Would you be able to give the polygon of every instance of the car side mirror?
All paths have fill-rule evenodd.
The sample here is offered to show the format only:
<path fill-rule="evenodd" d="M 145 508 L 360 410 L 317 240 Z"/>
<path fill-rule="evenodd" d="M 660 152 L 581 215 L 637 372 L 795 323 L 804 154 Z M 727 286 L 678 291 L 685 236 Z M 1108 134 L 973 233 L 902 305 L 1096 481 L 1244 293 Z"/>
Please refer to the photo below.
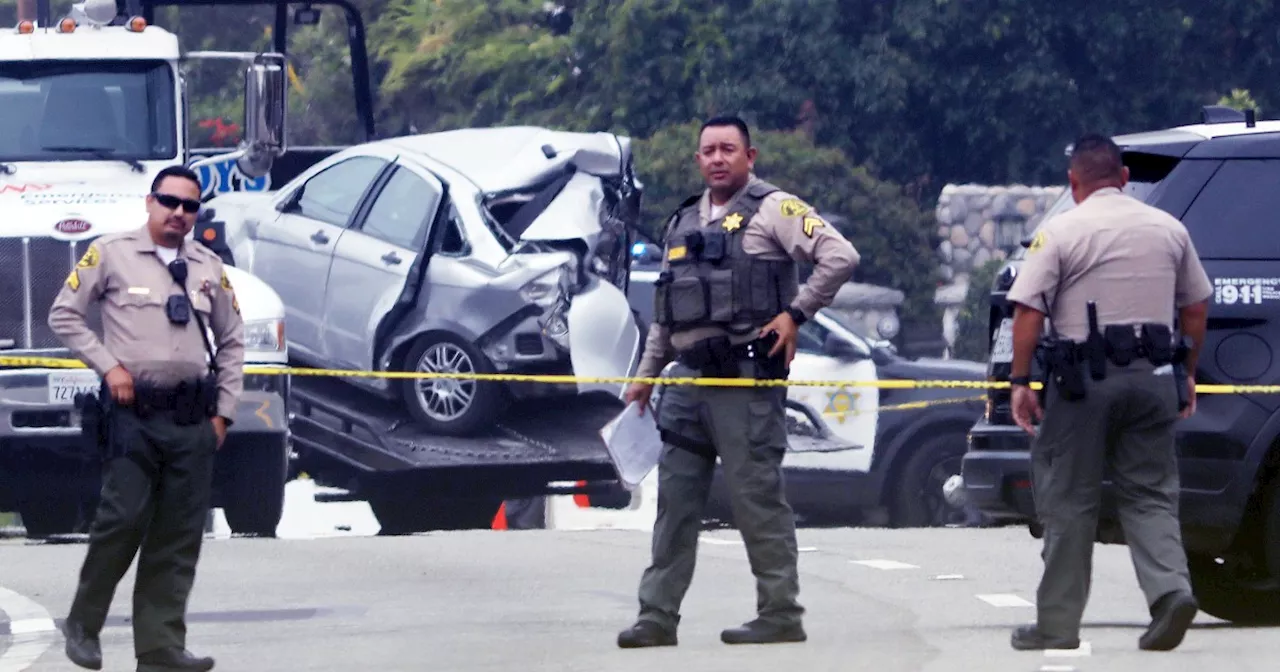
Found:
<path fill-rule="evenodd" d="M 832 357 L 843 360 L 854 360 L 863 358 L 863 354 L 851 343 L 838 337 L 834 334 L 828 334 L 823 343 L 823 354 Z"/>
<path fill-rule="evenodd" d="M 243 154 L 238 161 L 238 167 L 244 173 L 254 178 L 261 177 L 270 171 L 274 159 L 286 151 L 287 73 L 287 63 L 284 55 L 276 53 L 266 53 L 257 55 L 244 71 L 244 136 L 242 146 Z"/>
<path fill-rule="evenodd" d="M 276 210 L 282 213 L 287 213 L 296 210 L 298 204 L 302 196 L 305 184 L 294 191 L 276 205 Z"/>

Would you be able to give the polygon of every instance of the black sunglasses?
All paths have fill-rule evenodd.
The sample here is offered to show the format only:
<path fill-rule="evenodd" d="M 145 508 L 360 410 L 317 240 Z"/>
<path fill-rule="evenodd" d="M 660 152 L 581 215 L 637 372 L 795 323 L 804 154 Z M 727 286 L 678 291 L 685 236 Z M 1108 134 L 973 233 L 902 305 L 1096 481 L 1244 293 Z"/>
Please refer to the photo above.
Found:
<path fill-rule="evenodd" d="M 157 193 L 152 192 L 152 197 L 163 207 L 171 210 L 181 205 L 184 212 L 189 214 L 198 212 L 201 206 L 201 202 L 197 200 L 187 199 L 167 194 Z"/>

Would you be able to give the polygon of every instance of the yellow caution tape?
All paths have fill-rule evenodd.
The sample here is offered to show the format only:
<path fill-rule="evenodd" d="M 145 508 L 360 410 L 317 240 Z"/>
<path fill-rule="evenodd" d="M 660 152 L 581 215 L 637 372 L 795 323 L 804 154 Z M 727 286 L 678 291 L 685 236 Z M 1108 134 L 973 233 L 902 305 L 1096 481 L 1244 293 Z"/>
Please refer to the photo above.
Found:
<path fill-rule="evenodd" d="M 839 387 L 893 389 L 946 388 L 975 389 L 1003 389 L 1011 387 L 1007 381 L 931 380 L 763 380 L 748 378 L 675 377 L 585 377 L 563 374 L 499 374 L 345 370 L 278 366 L 248 365 L 243 367 L 244 374 L 265 375 L 360 377 L 395 379 L 433 379 L 560 384 L 608 384 L 643 383 L 668 386 L 686 385 L 716 387 Z M 77 359 L 30 356 L 0 356 L 0 367 L 80 369 L 88 367 Z M 1280 385 L 1217 385 L 1197 384 L 1196 393 L 1223 394 L 1280 394 Z M 1040 389 L 1043 384 L 1033 381 L 1031 389 Z"/>
<path fill-rule="evenodd" d="M 856 416 L 904 410 L 913 410 L 969 401 L 984 401 L 986 396 L 978 395 L 977 396 L 957 397 L 876 406 L 866 410 L 855 409 L 831 411 L 824 411 L 820 415 L 824 417 L 835 417 L 843 420 L 846 416 Z"/>

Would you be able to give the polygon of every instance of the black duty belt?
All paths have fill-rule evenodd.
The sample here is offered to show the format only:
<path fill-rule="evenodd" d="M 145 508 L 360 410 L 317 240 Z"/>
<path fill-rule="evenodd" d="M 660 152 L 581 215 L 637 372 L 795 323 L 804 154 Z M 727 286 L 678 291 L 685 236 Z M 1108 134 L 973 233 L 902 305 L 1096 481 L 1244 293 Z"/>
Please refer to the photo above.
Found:
<path fill-rule="evenodd" d="M 677 353 L 675 358 L 677 362 L 705 376 L 719 378 L 736 378 L 743 376 L 742 363 L 755 363 L 754 377 L 779 380 L 788 376 L 781 353 L 770 358 L 769 351 L 777 340 L 773 334 L 741 344 L 732 344 L 727 336 L 720 336 L 704 339 Z"/>
<path fill-rule="evenodd" d="M 1095 348 L 1100 348 L 1103 356 L 1110 363 L 1116 366 L 1124 367 L 1136 361 L 1146 361 L 1158 367 L 1173 362 L 1173 347 L 1172 342 L 1166 345 L 1140 335 L 1135 335 L 1126 327 L 1108 329 L 1105 334 L 1101 334 L 1095 346 L 1087 342 L 1064 341 L 1062 344 L 1076 362 L 1087 363 L 1095 352 Z"/>
<path fill-rule="evenodd" d="M 190 406 L 195 400 L 200 398 L 203 386 L 201 381 L 185 381 L 174 385 L 135 384 L 134 395 L 134 406 L 143 411 L 173 411 Z"/>

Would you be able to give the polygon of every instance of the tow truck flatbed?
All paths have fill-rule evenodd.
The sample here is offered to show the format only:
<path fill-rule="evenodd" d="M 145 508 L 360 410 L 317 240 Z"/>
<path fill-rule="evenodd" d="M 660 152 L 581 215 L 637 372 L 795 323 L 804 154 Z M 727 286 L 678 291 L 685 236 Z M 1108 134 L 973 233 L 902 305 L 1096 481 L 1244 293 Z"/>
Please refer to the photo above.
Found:
<path fill-rule="evenodd" d="M 298 468 L 321 484 L 346 490 L 343 499 L 367 500 L 387 534 L 443 529 L 487 528 L 502 501 L 507 499 L 598 491 L 613 491 L 621 486 L 598 431 L 624 407 L 619 400 L 603 395 L 525 401 L 509 409 L 501 421 L 483 436 L 451 437 L 426 433 L 395 403 L 381 399 L 338 380 L 301 376 L 292 379 L 290 423 Z M 561 489 L 550 484 L 587 481 L 588 486 Z"/>
<path fill-rule="evenodd" d="M 345 493 L 325 499 L 367 500 L 387 535 L 439 529 L 468 529 L 488 527 L 500 504 L 509 499 L 580 493 L 617 495 L 623 490 L 599 432 L 623 407 L 622 401 L 604 394 L 527 400 L 511 407 L 500 422 L 483 436 L 451 437 L 425 433 L 398 405 L 332 378 L 298 376 L 292 380 L 290 421 L 297 467 L 322 485 L 341 489 Z M 788 403 L 792 416 L 788 440 L 792 452 L 820 452 L 859 449 L 813 428 L 823 426 L 805 408 Z M 558 487 L 554 483 L 578 483 L 572 487 Z"/>

